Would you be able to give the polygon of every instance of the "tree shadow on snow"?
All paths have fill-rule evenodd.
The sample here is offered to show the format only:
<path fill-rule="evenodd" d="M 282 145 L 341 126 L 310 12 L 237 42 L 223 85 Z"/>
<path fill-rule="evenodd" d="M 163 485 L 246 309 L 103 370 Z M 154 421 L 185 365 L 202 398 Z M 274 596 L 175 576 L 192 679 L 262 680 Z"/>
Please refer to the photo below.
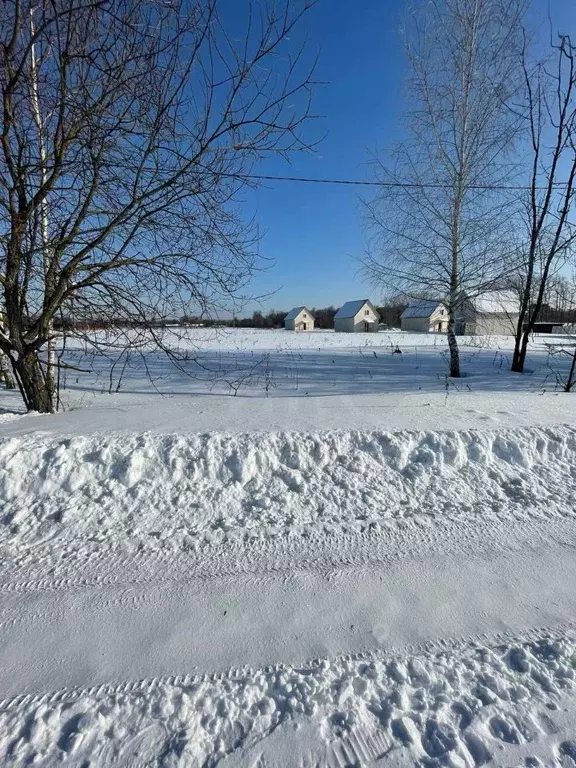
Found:
<path fill-rule="evenodd" d="M 434 347 L 407 347 L 398 355 L 385 348 L 359 347 L 355 349 L 285 350 L 208 350 L 174 364 L 160 351 L 147 352 L 145 360 L 135 355 L 120 376 L 113 376 L 111 388 L 108 360 L 99 360 L 91 374 L 82 374 L 67 383 L 69 390 L 100 392 L 120 392 L 124 394 L 206 395 L 267 396 L 273 397 L 430 392 L 536 392 L 559 390 L 558 376 L 562 377 L 569 364 L 557 358 L 552 361 L 545 351 L 535 351 L 528 357 L 529 371 L 522 375 L 510 372 L 511 352 L 491 349 L 463 348 L 461 354 L 463 378 L 449 379 L 447 353 Z"/>

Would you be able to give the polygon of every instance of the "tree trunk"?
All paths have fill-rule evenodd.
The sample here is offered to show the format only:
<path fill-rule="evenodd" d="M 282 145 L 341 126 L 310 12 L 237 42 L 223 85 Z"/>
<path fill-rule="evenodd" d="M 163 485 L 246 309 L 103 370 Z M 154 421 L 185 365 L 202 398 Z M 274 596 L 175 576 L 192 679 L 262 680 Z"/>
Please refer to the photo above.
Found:
<path fill-rule="evenodd" d="M 447 330 L 447 336 L 450 355 L 450 376 L 456 378 L 460 378 L 461 374 L 460 367 L 459 351 L 455 331 L 455 319 L 454 312 L 450 309 Z"/>
<path fill-rule="evenodd" d="M 573 355 L 570 369 L 567 381 L 564 388 L 566 392 L 571 392 L 575 382 L 576 364 L 576 347 L 575 347 Z"/>
<path fill-rule="evenodd" d="M 516 372 L 523 373 L 524 367 L 524 361 L 521 354 L 522 336 L 517 336 L 515 340 L 515 344 L 512 361 L 511 368 L 511 372 Z"/>
<path fill-rule="evenodd" d="M 531 330 L 527 329 L 522 332 L 522 335 L 518 338 L 516 340 L 511 369 L 514 372 L 523 373 L 527 351 L 528 342 Z"/>
<path fill-rule="evenodd" d="M 54 413 L 53 398 L 53 394 L 48 385 L 37 352 L 33 351 L 25 354 L 13 361 L 13 366 L 15 374 L 19 382 L 25 400 L 26 406 L 29 411 L 37 411 L 43 413 Z"/>
<path fill-rule="evenodd" d="M 460 274 L 459 273 L 460 262 L 459 255 L 460 233 L 460 191 L 455 202 L 452 230 L 452 250 L 448 315 L 448 320 L 447 335 L 450 354 L 450 376 L 454 378 L 460 378 L 461 374 L 459 352 L 456 336 L 456 309 L 459 299 Z"/>
<path fill-rule="evenodd" d="M 15 389 L 16 387 L 14 380 L 10 372 L 9 367 L 8 358 L 4 353 L 0 352 L 0 382 L 4 383 L 4 384 L 7 389 Z"/>
<path fill-rule="evenodd" d="M 458 175 L 456 195 L 452 212 L 451 253 L 450 287 L 449 294 L 448 321 L 447 333 L 450 355 L 450 376 L 456 378 L 461 376 L 458 344 L 456 337 L 456 308 L 461 299 L 460 292 L 460 257 L 461 237 L 460 230 L 463 194 L 462 190 L 463 172 Z"/>
<path fill-rule="evenodd" d="M 544 298 L 545 287 L 548 280 L 551 259 L 548 259 L 541 280 L 535 303 L 529 312 L 530 292 L 530 288 L 532 284 L 533 274 L 533 270 L 529 271 L 527 287 L 523 299 L 519 319 L 511 370 L 515 372 L 523 373 L 525 364 L 529 340 L 534 328 L 535 323 L 540 314 Z M 523 322 L 528 315 L 527 323 Z"/>
<path fill-rule="evenodd" d="M 47 343 L 47 362 L 45 374 L 45 383 L 52 402 L 54 401 L 54 395 L 56 387 L 55 382 L 55 377 L 54 373 L 56 364 L 56 343 L 53 334 L 53 323 L 50 322 L 48 330 L 50 337 Z"/>
<path fill-rule="evenodd" d="M 531 261 L 526 280 L 526 284 L 521 299 L 521 303 L 517 329 L 516 329 L 514 350 L 512 360 L 511 371 L 523 374 L 529 333 L 531 328 L 526 329 L 528 333 L 524 329 L 526 318 L 529 314 L 531 292 L 533 275 L 533 265 Z M 533 323 L 528 325 L 533 327 Z"/>

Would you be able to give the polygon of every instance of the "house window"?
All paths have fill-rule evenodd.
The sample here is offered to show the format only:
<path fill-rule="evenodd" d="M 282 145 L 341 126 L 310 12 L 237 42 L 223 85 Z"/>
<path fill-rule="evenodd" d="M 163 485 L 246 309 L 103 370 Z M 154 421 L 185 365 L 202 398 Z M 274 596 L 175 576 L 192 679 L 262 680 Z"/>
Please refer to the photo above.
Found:
<path fill-rule="evenodd" d="M 445 310 L 443 309 L 444 308 L 440 309 L 440 315 L 444 315 L 445 314 Z"/>
<path fill-rule="evenodd" d="M 370 314 L 370 310 L 368 309 L 366 309 L 365 312 L 365 316 L 369 315 Z"/>
<path fill-rule="evenodd" d="M 306 317 L 306 313 L 305 314 L 304 312 L 303 317 L 305 320 L 307 316 Z"/>

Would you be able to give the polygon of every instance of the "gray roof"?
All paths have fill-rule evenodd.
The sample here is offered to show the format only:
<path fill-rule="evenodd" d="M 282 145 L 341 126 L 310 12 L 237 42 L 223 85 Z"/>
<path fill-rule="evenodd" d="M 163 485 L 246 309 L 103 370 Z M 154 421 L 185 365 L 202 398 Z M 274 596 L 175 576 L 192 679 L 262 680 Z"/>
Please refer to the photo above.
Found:
<path fill-rule="evenodd" d="M 442 302 L 435 300 L 419 300 L 411 304 L 405 309 L 401 316 L 401 319 L 412 318 L 424 318 L 429 317 L 438 309 Z"/>
<path fill-rule="evenodd" d="M 301 311 L 306 310 L 310 315 L 312 319 L 313 317 L 312 313 L 304 306 L 302 306 L 291 309 L 289 313 L 285 316 L 285 320 L 295 320 Z"/>
<path fill-rule="evenodd" d="M 341 307 L 335 315 L 335 319 L 351 318 L 355 317 L 357 313 L 361 310 L 363 306 L 367 303 L 371 305 L 368 299 L 361 299 L 347 302 Z"/>

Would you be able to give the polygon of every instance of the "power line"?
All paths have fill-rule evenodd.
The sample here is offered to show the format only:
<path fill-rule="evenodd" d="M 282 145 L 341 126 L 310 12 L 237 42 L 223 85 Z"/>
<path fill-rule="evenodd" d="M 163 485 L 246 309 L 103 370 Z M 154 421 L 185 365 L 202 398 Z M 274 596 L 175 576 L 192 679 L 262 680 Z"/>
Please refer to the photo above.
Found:
<path fill-rule="evenodd" d="M 341 179 L 333 179 L 302 177 L 267 175 L 259 174 L 220 174 L 224 176 L 251 181 L 275 181 L 320 184 L 346 185 L 351 186 L 369 186 L 389 188 L 442 189 L 451 189 L 453 185 L 440 183 L 426 183 L 392 182 L 361 180 Z M 493 191 L 501 190 L 516 191 L 529 191 L 533 188 L 528 185 L 478 185 L 468 185 L 467 189 Z M 552 185 L 555 188 L 568 186 L 563 181 Z M 545 186 L 537 186 L 535 190 L 548 190 Z"/>

